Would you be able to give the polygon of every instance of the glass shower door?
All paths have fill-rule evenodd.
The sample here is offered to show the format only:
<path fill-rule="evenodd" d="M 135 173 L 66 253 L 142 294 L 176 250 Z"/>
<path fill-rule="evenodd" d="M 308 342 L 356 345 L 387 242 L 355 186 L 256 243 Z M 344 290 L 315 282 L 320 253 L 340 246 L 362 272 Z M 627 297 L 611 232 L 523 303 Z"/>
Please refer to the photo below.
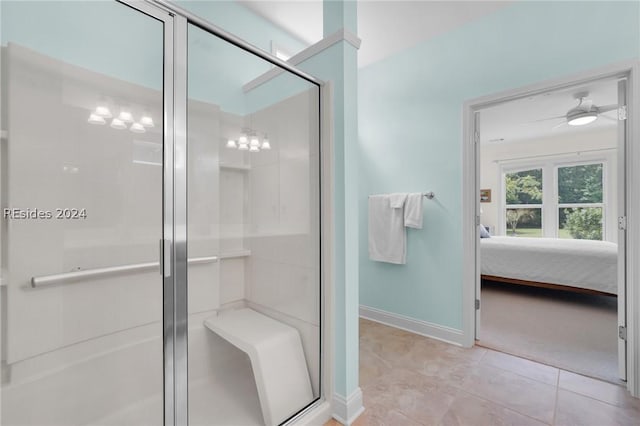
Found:
<path fill-rule="evenodd" d="M 1 204 L 1 352 L 2 358 L 1 425 L 159 425 L 163 423 L 163 279 L 159 271 L 159 242 L 163 237 L 164 65 L 165 22 L 153 12 L 144 13 L 117 2 L 42 2 L 2 1 L 2 100 L 0 160 Z"/>
<path fill-rule="evenodd" d="M 317 399 L 320 394 L 321 333 L 320 238 L 319 87 L 193 25 L 188 26 L 188 153 L 188 291 L 189 425 L 275 425 L 283 423 Z"/>

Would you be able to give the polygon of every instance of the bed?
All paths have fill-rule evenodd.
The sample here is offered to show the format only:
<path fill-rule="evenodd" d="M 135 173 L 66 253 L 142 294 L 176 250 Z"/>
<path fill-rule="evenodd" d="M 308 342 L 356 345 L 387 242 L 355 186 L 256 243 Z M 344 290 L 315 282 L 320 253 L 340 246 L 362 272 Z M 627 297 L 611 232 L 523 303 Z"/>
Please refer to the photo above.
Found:
<path fill-rule="evenodd" d="M 612 242 L 584 240 L 545 238 L 529 238 L 493 236 L 481 239 L 481 279 L 486 280 L 533 286 L 559 289 L 585 293 L 616 296 L 617 292 L 617 245 Z"/>

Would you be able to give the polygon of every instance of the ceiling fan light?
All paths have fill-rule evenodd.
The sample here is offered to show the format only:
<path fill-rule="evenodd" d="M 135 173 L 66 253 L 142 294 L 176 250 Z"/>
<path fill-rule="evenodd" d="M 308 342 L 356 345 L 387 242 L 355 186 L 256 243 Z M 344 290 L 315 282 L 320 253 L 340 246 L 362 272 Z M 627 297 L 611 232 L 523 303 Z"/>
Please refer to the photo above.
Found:
<path fill-rule="evenodd" d="M 593 122 L 598 118 L 598 114 L 595 112 L 584 112 L 568 117 L 567 123 L 572 126 L 580 126 L 589 124 Z"/>

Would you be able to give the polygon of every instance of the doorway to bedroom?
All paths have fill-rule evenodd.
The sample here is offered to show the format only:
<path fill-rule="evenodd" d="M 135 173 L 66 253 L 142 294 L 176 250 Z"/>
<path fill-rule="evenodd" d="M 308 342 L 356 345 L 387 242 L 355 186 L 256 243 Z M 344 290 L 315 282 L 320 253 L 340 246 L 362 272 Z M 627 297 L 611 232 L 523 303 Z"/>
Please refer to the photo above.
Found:
<path fill-rule="evenodd" d="M 624 335 L 625 315 L 625 192 L 626 78 L 623 74 L 583 81 L 537 92 L 482 108 L 475 113 L 477 182 L 481 193 L 476 208 L 479 218 L 477 249 L 476 320 L 476 344 L 569 371 L 619 384 L 626 380 L 626 353 Z"/>

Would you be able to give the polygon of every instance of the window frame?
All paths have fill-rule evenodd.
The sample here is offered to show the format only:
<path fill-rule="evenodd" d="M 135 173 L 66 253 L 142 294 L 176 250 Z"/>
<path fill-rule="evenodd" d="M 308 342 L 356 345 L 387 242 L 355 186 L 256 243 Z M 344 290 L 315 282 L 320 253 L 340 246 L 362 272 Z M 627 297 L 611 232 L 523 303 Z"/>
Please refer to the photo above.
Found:
<path fill-rule="evenodd" d="M 562 208 L 602 208 L 602 241 L 607 241 L 607 209 L 608 183 L 607 179 L 608 167 L 606 160 L 586 160 L 584 161 L 577 161 L 558 163 L 554 164 L 554 183 L 556 206 L 555 212 L 556 216 L 556 223 L 555 238 L 559 238 L 560 224 L 560 214 L 559 210 Z M 560 203 L 559 198 L 559 169 L 573 167 L 591 165 L 597 164 L 602 164 L 602 202 L 598 203 Z"/>
<path fill-rule="evenodd" d="M 513 168 L 502 168 L 501 179 L 502 195 L 501 199 L 502 203 L 501 214 L 501 235 L 508 236 L 508 227 L 506 219 L 506 214 L 508 209 L 540 209 L 541 223 L 541 228 L 542 236 L 544 236 L 545 215 L 544 214 L 544 185 L 545 183 L 544 168 L 539 166 L 534 166 L 520 165 Z M 542 186 L 543 198 L 539 204 L 507 204 L 506 199 L 506 175 L 516 173 L 532 170 L 537 170 L 541 170 L 542 178 Z"/>
<path fill-rule="evenodd" d="M 497 235 L 508 236 L 508 226 L 506 222 L 506 215 L 507 209 L 522 208 L 541 208 L 541 219 L 542 237 L 549 238 L 559 238 L 559 208 L 594 207 L 602 208 L 602 241 L 613 241 L 617 234 L 612 228 L 609 205 L 611 205 L 613 193 L 617 190 L 610 186 L 610 179 L 615 177 L 608 176 L 612 170 L 611 165 L 615 160 L 615 151 L 611 151 L 593 155 L 584 155 L 579 153 L 571 155 L 552 155 L 501 162 L 499 169 L 500 180 L 500 217 L 498 223 L 499 227 Z M 579 166 L 593 164 L 602 164 L 602 174 L 603 196 L 601 203 L 559 203 L 558 176 L 559 168 Z M 506 204 L 506 175 L 536 169 L 542 169 L 542 204 Z"/>

